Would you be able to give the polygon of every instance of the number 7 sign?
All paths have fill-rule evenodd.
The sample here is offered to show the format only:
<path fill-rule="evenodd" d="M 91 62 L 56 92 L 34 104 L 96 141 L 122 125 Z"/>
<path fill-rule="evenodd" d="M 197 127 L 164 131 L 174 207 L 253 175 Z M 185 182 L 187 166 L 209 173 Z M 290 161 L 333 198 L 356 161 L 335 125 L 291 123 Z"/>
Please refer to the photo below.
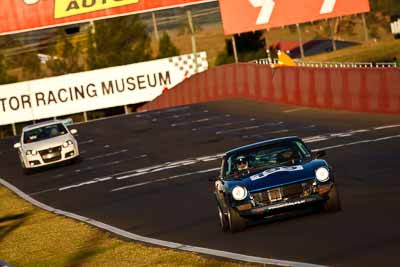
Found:
<path fill-rule="evenodd" d="M 275 6 L 275 0 L 249 0 L 252 5 L 256 8 L 258 7 L 262 7 L 256 22 L 257 25 L 264 24 L 268 23 L 269 21 Z"/>
<path fill-rule="evenodd" d="M 324 19 L 334 17 L 366 12 L 370 11 L 369 0 L 278 0 L 219 0 L 220 4 L 225 34 L 227 35 L 232 34 L 282 26 Z"/>

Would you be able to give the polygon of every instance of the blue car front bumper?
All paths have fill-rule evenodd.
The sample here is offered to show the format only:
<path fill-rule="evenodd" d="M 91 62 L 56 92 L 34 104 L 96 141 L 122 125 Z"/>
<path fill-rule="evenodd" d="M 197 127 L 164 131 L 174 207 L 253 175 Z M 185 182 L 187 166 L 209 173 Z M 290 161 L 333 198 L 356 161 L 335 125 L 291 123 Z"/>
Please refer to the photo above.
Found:
<path fill-rule="evenodd" d="M 254 207 L 250 209 L 246 210 L 239 211 L 240 215 L 245 217 L 252 216 L 266 216 L 288 211 L 289 210 L 300 208 L 306 206 L 310 206 L 314 204 L 322 203 L 322 202 L 326 201 L 326 198 L 317 194 L 313 195 L 306 197 L 292 199 L 269 204 L 270 205 L 258 206 Z"/>

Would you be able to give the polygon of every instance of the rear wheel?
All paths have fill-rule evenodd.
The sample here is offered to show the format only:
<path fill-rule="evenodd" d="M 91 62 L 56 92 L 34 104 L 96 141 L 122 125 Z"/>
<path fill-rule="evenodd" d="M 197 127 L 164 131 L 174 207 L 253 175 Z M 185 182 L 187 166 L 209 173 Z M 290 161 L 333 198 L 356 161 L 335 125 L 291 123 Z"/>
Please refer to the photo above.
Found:
<path fill-rule="evenodd" d="M 324 203 L 322 207 L 323 211 L 328 212 L 337 212 L 341 210 L 341 204 L 338 192 L 335 184 L 333 186 L 329 193 L 328 192 L 328 197 L 329 199 Z"/>
<path fill-rule="evenodd" d="M 227 232 L 229 229 L 229 224 L 227 216 L 223 213 L 221 208 L 219 206 L 218 208 L 218 212 L 220 223 L 221 228 L 223 232 Z"/>
<path fill-rule="evenodd" d="M 233 233 L 241 231 L 246 227 L 246 224 L 247 220 L 241 217 L 237 211 L 231 208 L 229 208 L 228 213 L 228 220 L 230 231 Z"/>

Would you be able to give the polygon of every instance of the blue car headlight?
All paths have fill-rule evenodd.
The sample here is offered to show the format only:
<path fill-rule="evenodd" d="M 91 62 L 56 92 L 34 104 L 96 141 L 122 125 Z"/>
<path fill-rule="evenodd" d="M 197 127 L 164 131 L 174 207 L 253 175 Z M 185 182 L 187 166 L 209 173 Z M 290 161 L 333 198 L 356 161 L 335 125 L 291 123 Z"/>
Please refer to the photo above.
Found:
<path fill-rule="evenodd" d="M 315 171 L 315 175 L 316 177 L 319 182 L 325 182 L 329 180 L 329 170 L 325 167 L 321 167 L 319 168 Z"/>
<path fill-rule="evenodd" d="M 232 196 L 235 200 L 239 201 L 244 200 L 247 196 L 247 189 L 244 187 L 241 186 L 237 186 L 233 188 L 232 192 Z"/>

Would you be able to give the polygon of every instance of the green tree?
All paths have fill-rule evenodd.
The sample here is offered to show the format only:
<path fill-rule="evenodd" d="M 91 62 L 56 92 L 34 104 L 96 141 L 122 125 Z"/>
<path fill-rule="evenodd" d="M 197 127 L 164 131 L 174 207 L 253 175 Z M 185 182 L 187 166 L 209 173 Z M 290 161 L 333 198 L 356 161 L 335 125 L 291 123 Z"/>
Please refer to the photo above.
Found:
<path fill-rule="evenodd" d="M 25 53 L 24 52 L 22 59 L 21 65 L 23 68 L 23 72 L 24 80 L 29 80 L 41 78 L 41 73 L 42 75 L 41 68 L 41 63 L 36 51 Z"/>
<path fill-rule="evenodd" d="M 398 0 L 370 0 L 371 6 L 372 11 L 379 11 L 389 15 L 399 15 L 400 13 L 400 1 Z"/>
<path fill-rule="evenodd" d="M 95 22 L 95 26 L 94 41 L 95 45 L 91 49 L 90 56 L 88 56 L 88 65 L 90 69 L 102 68 L 119 65 L 123 65 L 150 60 L 152 52 L 151 49 L 151 40 L 146 30 L 146 26 L 136 14 L 131 16 L 119 17 Z"/>
<path fill-rule="evenodd" d="M 159 41 L 159 53 L 157 58 L 166 58 L 176 56 L 180 54 L 179 50 L 178 49 L 173 43 L 171 40 L 169 35 L 168 35 L 165 31 Z"/>
<path fill-rule="evenodd" d="M 266 57 L 265 44 L 265 40 L 262 31 L 258 31 L 254 32 L 245 33 L 240 35 L 235 35 L 236 44 L 239 60 L 240 61 L 245 62 L 250 61 L 255 59 L 264 58 Z M 234 62 L 234 53 L 232 44 L 231 39 L 227 39 L 225 45 L 225 50 L 218 55 L 216 60 L 215 65 L 219 65 L 223 64 L 232 63 Z"/>
<path fill-rule="evenodd" d="M 94 36 L 91 30 L 88 31 L 87 50 L 87 64 L 90 69 L 95 69 L 96 67 L 96 50 L 94 40 Z"/>
<path fill-rule="evenodd" d="M 8 75 L 7 71 L 8 69 L 8 67 L 6 63 L 5 57 L 1 54 L 0 55 L 0 84 L 5 84 L 9 83 L 16 82 L 16 79 Z"/>
<path fill-rule="evenodd" d="M 63 32 L 61 32 L 60 38 L 56 45 L 57 47 L 56 49 L 52 49 L 52 54 L 51 52 L 53 58 L 47 62 L 47 67 L 51 70 L 53 75 L 60 75 L 70 73 L 81 72 L 84 68 L 79 63 L 79 59 L 81 55 L 82 48 L 79 42 L 74 45 L 71 41 L 69 37 Z"/>

